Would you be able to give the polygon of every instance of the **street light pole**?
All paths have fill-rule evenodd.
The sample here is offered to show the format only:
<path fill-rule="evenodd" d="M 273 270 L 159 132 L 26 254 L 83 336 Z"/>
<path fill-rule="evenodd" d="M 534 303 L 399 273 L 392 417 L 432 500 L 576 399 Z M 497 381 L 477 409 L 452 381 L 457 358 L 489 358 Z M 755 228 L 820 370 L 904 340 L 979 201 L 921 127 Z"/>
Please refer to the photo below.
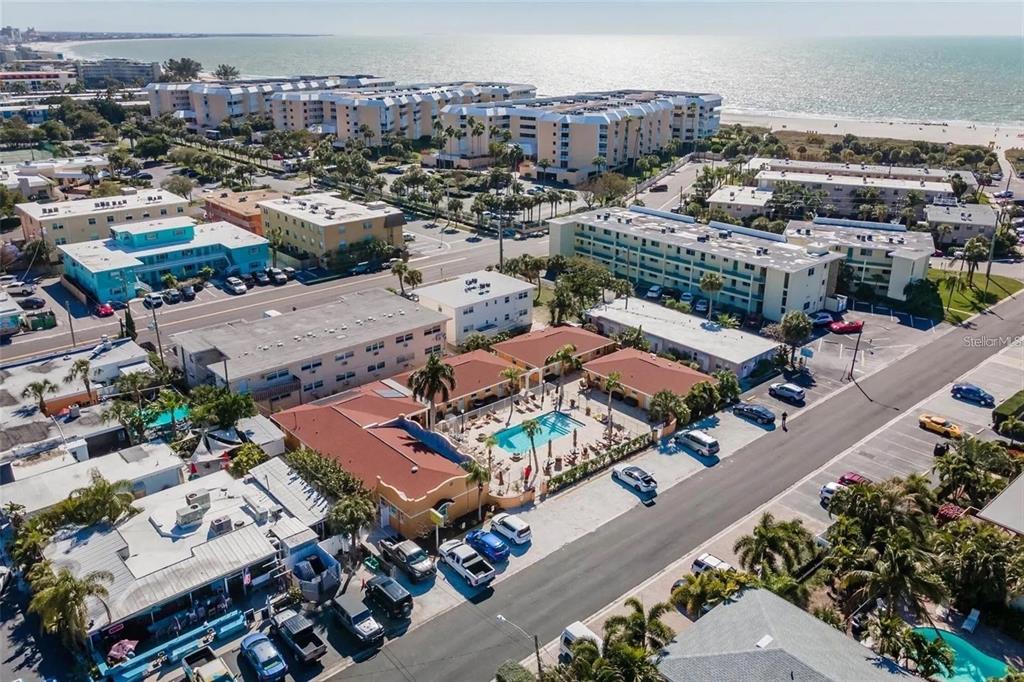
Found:
<path fill-rule="evenodd" d="M 529 639 L 532 638 L 534 643 L 535 653 L 537 668 L 538 680 L 543 680 L 543 671 L 540 653 L 539 638 L 537 634 L 531 634 L 515 623 L 509 620 L 501 614 L 497 614 L 496 618 L 499 622 L 510 625 L 522 634 Z"/>

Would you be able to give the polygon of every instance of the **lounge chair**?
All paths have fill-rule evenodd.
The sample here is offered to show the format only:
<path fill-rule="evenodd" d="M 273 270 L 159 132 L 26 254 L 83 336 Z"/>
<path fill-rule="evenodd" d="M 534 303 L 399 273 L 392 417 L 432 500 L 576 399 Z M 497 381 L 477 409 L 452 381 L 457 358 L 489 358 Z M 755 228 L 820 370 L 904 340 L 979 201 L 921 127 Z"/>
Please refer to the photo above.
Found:
<path fill-rule="evenodd" d="M 974 633 L 980 619 L 980 612 L 977 608 L 973 608 L 962 624 L 960 628 L 967 632 Z"/>

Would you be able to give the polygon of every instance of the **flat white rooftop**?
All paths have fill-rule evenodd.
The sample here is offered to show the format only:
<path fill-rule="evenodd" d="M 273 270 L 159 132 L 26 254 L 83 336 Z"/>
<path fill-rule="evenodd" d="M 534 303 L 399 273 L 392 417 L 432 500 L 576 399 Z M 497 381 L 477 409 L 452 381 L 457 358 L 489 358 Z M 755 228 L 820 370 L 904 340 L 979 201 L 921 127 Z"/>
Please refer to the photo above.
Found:
<path fill-rule="evenodd" d="M 232 249 L 259 246 L 268 243 L 265 238 L 226 221 L 197 224 L 190 218 L 170 218 L 141 222 L 130 226 L 118 225 L 116 230 L 141 234 L 168 228 L 194 226 L 193 238 L 141 247 L 134 248 L 127 244 L 111 239 L 87 241 L 57 246 L 59 250 L 72 258 L 88 270 L 95 273 L 124 268 L 146 266 L 141 257 L 178 252 L 182 250 L 216 246 Z"/>
<path fill-rule="evenodd" d="M 796 243 L 820 244 L 850 248 L 886 249 L 906 255 L 917 255 L 934 252 L 933 236 L 928 232 L 907 231 L 902 225 L 818 217 L 813 221 L 790 220 L 784 233 L 786 238 Z"/>
<path fill-rule="evenodd" d="M 534 285 L 514 277 L 491 271 L 479 270 L 442 282 L 418 288 L 414 291 L 422 299 L 426 298 L 454 308 L 459 308 L 479 302 L 487 301 L 537 289 Z"/>
<path fill-rule="evenodd" d="M 596 320 L 603 319 L 619 324 L 642 329 L 643 332 L 736 364 L 741 364 L 753 358 L 775 351 L 779 344 L 766 338 L 736 329 L 725 329 L 707 320 L 688 314 L 679 312 L 641 298 L 630 297 L 627 310 L 625 299 L 618 299 L 589 310 L 587 315 Z"/>
<path fill-rule="evenodd" d="M 769 190 L 762 190 L 752 187 L 732 185 L 724 185 L 707 198 L 707 202 L 712 203 L 716 202 L 764 208 L 773 196 L 773 192 Z"/>
<path fill-rule="evenodd" d="M 132 482 L 154 475 L 183 468 L 183 462 L 164 441 L 153 441 L 103 456 L 79 462 L 63 449 L 50 456 L 43 455 L 17 460 L 11 463 L 14 481 L 0 486 L 0 497 L 5 504 L 11 502 L 24 505 L 26 513 L 30 514 L 51 507 L 68 497 L 74 490 L 89 486 L 94 472 L 111 482 L 125 480 Z"/>
<path fill-rule="evenodd" d="M 176 205 L 187 206 L 188 200 L 161 189 L 141 190 L 135 194 L 111 197 L 83 199 L 49 203 L 41 203 L 37 202 L 18 204 L 18 209 L 35 219 L 46 219 L 101 214 L 106 212 Z"/>
<path fill-rule="evenodd" d="M 874 164 L 830 162 L 811 160 L 782 159 L 765 157 L 755 157 L 748 162 L 747 167 L 757 170 L 789 170 L 800 172 L 849 175 L 900 178 L 916 180 L 948 180 L 957 173 L 968 185 L 977 184 L 971 171 L 961 171 L 939 168 L 894 166 Z"/>
<path fill-rule="evenodd" d="M 274 557 L 277 551 L 272 539 L 316 541 L 316 536 L 302 519 L 320 521 L 326 514 L 328 503 L 293 473 L 282 460 L 276 458 L 254 468 L 246 477 L 237 480 L 224 470 L 136 500 L 135 505 L 141 512 L 112 527 L 102 526 L 60 532 L 43 553 L 58 567 L 67 567 L 79 576 L 94 570 L 106 570 L 114 576 L 107 601 L 111 614 L 109 622 L 103 605 L 97 599 L 89 599 L 87 605 L 93 631 L 235 573 L 256 562 Z M 189 506 L 190 502 L 206 508 L 201 517 L 185 526 L 177 524 L 178 511 Z M 213 522 L 218 519 L 227 519 L 218 529 Z"/>
<path fill-rule="evenodd" d="M 939 206 L 931 205 L 926 207 L 926 219 L 929 223 L 948 224 L 972 224 L 987 228 L 995 228 L 997 221 L 997 215 L 992 206 L 983 204 L 968 204 L 956 206 Z"/>
<path fill-rule="evenodd" d="M 762 170 L 756 176 L 757 181 L 786 181 L 805 184 L 819 184 L 849 187 L 872 187 L 882 189 L 913 190 L 937 193 L 947 193 L 952 195 L 952 189 L 950 183 L 942 180 L 913 180 L 898 178 L 868 176 L 864 177 L 845 175 L 830 175 L 826 173 L 796 172 L 790 171 Z"/>
<path fill-rule="evenodd" d="M 301 196 L 284 197 L 258 202 L 260 208 L 268 208 L 303 221 L 323 227 L 346 224 L 351 222 L 398 214 L 402 214 L 401 210 L 381 202 L 375 202 L 365 205 L 345 200 L 328 193 L 315 193 Z"/>

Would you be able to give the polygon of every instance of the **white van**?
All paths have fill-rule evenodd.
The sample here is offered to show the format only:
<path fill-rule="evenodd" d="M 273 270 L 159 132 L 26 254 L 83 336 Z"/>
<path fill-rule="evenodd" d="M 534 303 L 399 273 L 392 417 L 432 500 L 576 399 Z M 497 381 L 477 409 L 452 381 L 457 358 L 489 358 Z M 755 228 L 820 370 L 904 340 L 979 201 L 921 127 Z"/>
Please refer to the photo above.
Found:
<path fill-rule="evenodd" d="M 560 656 L 568 660 L 572 659 L 573 655 L 570 647 L 576 642 L 582 639 L 589 639 L 594 642 L 600 652 L 602 645 L 601 638 L 580 621 L 576 621 L 567 626 L 563 631 L 560 638 L 559 649 Z"/>
<path fill-rule="evenodd" d="M 699 430 L 689 430 L 677 435 L 675 441 L 679 444 L 688 447 L 703 456 L 708 457 L 715 455 L 720 451 L 720 446 L 718 441 L 707 433 Z"/>
<path fill-rule="evenodd" d="M 17 280 L 15 280 L 6 285 L 5 289 L 8 294 L 12 296 L 28 296 L 34 294 L 37 287 L 33 284 Z"/>

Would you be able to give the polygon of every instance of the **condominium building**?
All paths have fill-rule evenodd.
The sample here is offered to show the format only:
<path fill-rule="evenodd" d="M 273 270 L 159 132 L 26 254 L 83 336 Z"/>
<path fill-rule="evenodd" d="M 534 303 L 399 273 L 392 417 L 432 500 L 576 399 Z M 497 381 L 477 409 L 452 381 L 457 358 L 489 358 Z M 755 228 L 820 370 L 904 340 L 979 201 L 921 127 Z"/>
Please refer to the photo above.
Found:
<path fill-rule="evenodd" d="M 288 79 L 266 79 L 225 82 L 151 83 L 145 87 L 149 100 L 151 117 L 169 113 L 182 118 L 191 129 L 215 128 L 224 120 L 239 121 L 249 115 L 272 115 L 271 101 L 275 93 L 316 91 L 335 88 L 355 88 L 389 85 L 393 82 L 371 76 L 330 76 L 321 78 L 299 77 Z"/>
<path fill-rule="evenodd" d="M 108 58 L 104 59 L 74 62 L 78 79 L 87 88 L 102 88 L 112 81 L 128 85 L 137 85 L 141 86 L 159 81 L 162 75 L 162 69 L 159 62 L 142 62 L 120 58 Z"/>
<path fill-rule="evenodd" d="M 838 175 L 827 173 L 799 172 L 784 170 L 761 170 L 756 177 L 758 190 L 774 191 L 781 185 L 797 185 L 807 190 L 822 192 L 822 206 L 831 206 L 833 211 L 840 214 L 854 216 L 861 205 L 885 205 L 893 212 L 899 212 L 908 205 L 908 196 L 915 192 L 922 202 L 916 209 L 918 217 L 923 216 L 923 206 L 931 204 L 952 205 L 957 201 L 949 181 L 938 178 L 931 180 L 868 176 Z"/>
<path fill-rule="evenodd" d="M 720 188 L 710 195 L 707 200 L 710 210 L 719 209 L 733 218 L 740 219 L 765 215 L 769 210 L 768 205 L 772 197 L 772 192 L 750 187 L 731 185 L 725 185 Z"/>
<path fill-rule="evenodd" d="M 449 317 L 446 328 L 448 342 L 459 346 L 472 334 L 483 334 L 488 336 L 530 326 L 532 318 L 532 293 L 537 289 L 534 285 L 514 277 L 495 272 L 489 272 L 481 270 L 463 275 L 450 280 L 417 288 L 415 292 L 420 303 Z"/>
<path fill-rule="evenodd" d="M 269 259 L 269 247 L 266 239 L 227 222 L 197 224 L 186 216 L 109 227 L 110 238 L 62 245 L 57 248 L 63 257 L 65 278 L 94 301 L 126 301 L 134 297 L 139 289 L 163 289 L 162 278 L 169 274 L 179 279 L 195 277 L 207 266 L 220 273 L 250 273 L 265 269 Z"/>
<path fill-rule="evenodd" d="M 101 198 L 76 200 L 42 204 L 37 202 L 18 204 L 14 207 L 16 214 L 21 220 L 23 235 L 26 241 L 43 239 L 52 246 L 70 244 L 107 237 L 110 226 L 161 218 L 184 215 L 189 205 L 188 200 L 163 190 L 142 190 L 135 194 Z"/>
<path fill-rule="evenodd" d="M 232 391 L 251 394 L 257 402 L 274 411 L 305 403 L 419 366 L 432 354 L 441 353 L 445 347 L 444 315 L 390 292 L 374 289 L 347 294 L 334 301 L 299 311 L 252 321 L 236 321 L 179 333 L 172 336 L 174 361 L 183 371 L 188 385 L 212 384 L 230 387 Z"/>
<path fill-rule="evenodd" d="M 52 197 L 52 184 L 50 180 L 40 175 L 24 175 L 19 173 L 16 164 L 0 165 L 0 186 L 4 187 L 7 191 L 17 193 L 28 200 L 46 199 Z"/>
<path fill-rule="evenodd" d="M 691 217 L 641 207 L 596 210 L 550 220 L 550 255 L 583 256 L 603 265 L 614 275 L 644 286 L 658 285 L 700 295 L 700 279 L 709 272 L 720 275 L 724 286 L 714 295 L 716 308 L 758 314 L 775 321 L 791 310 L 814 312 L 824 308 L 826 297 L 834 291 L 842 257 L 820 246 L 803 246 L 787 243 L 785 237 L 725 223 L 699 224 Z"/>
<path fill-rule="evenodd" d="M 954 176 L 959 176 L 968 186 L 977 187 L 976 179 L 970 171 L 961 171 L 939 168 L 917 167 L 906 167 L 874 164 L 829 162 L 813 160 L 799 160 L 762 157 L 754 157 L 747 163 L 747 167 L 755 171 L 768 170 L 819 174 L 841 176 L 901 179 L 919 181 L 923 180 L 927 181 L 950 182 Z"/>
<path fill-rule="evenodd" d="M 928 206 L 925 217 L 929 227 L 935 234 L 939 246 L 955 245 L 961 246 L 974 236 L 983 236 L 990 239 L 995 234 L 997 223 L 997 214 L 991 205 L 981 204 L 968 204 L 953 206 Z"/>
<path fill-rule="evenodd" d="M 54 90 L 58 91 L 67 86 L 75 83 L 77 79 L 75 71 L 55 70 L 29 71 L 24 70 L 17 71 L 0 71 L 0 91 L 15 91 L 23 89 L 30 92 L 49 91 Z"/>
<path fill-rule="evenodd" d="M 380 201 L 361 204 L 341 199 L 329 193 L 317 193 L 299 196 L 289 196 L 258 202 L 261 211 L 264 234 L 275 234 L 285 246 L 291 247 L 296 253 L 326 258 L 358 242 L 375 239 L 396 247 L 403 243 L 402 225 L 406 224 L 403 211 Z"/>
<path fill-rule="evenodd" d="M 784 235 L 790 243 L 804 245 L 810 248 L 827 248 L 829 252 L 842 255 L 852 274 L 851 287 L 868 286 L 877 294 L 896 300 L 905 300 L 904 288 L 912 281 L 926 278 L 931 255 L 934 249 L 932 237 L 928 232 L 907 231 L 903 225 L 818 217 L 811 221 L 789 221 Z"/>
<path fill-rule="evenodd" d="M 275 128 L 289 130 L 308 129 L 335 136 L 339 144 L 354 138 L 371 145 L 380 144 L 384 136 L 391 135 L 408 139 L 417 139 L 433 135 L 433 126 L 443 107 L 450 105 L 500 102 L 534 96 L 535 89 L 533 85 L 487 82 L 414 83 L 404 86 L 349 89 L 329 89 L 313 92 L 279 92 L 272 97 L 272 111 Z"/>
<path fill-rule="evenodd" d="M 262 210 L 258 204 L 262 201 L 268 201 L 282 198 L 285 193 L 272 190 L 262 189 L 240 192 L 224 191 L 216 192 L 205 197 L 205 209 L 207 221 L 226 221 L 261 236 L 265 233 L 263 231 Z"/>
<path fill-rule="evenodd" d="M 623 90 L 619 91 L 527 99 L 498 104 L 449 105 L 441 111 L 441 123 L 464 133 L 461 138 L 448 141 L 436 157 L 437 165 L 448 167 L 475 167 L 490 164 L 489 148 L 490 142 L 500 142 L 506 132 L 535 166 L 528 174 L 541 178 L 577 184 L 602 169 L 620 167 L 644 155 L 657 153 L 673 139 L 685 142 L 712 135 L 718 126 L 717 96 L 670 92 Z M 472 121 L 484 124 L 479 135 L 472 134 Z M 598 157 L 605 160 L 599 167 L 593 162 Z"/>
<path fill-rule="evenodd" d="M 103 155 L 85 155 L 75 157 L 28 160 L 2 167 L 11 175 L 31 178 L 35 183 L 44 180 L 55 186 L 61 187 L 74 186 L 88 181 L 91 177 L 83 171 L 90 166 L 97 171 L 103 171 L 109 167 L 109 160 Z"/>

